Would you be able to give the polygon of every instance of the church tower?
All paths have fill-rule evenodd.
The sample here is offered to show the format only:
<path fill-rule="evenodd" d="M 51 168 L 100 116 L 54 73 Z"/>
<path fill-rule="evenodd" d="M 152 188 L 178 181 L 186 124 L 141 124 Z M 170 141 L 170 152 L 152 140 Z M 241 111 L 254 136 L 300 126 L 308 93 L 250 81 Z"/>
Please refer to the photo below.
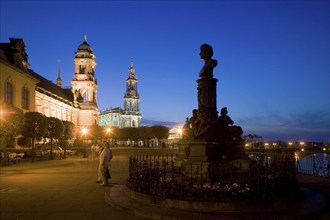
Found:
<path fill-rule="evenodd" d="M 93 125 L 98 123 L 98 118 L 97 93 L 97 87 L 98 89 L 97 81 L 95 77 L 95 68 L 96 64 L 95 60 L 95 56 L 91 47 L 87 42 L 87 38 L 85 34 L 84 38 L 84 42 L 80 45 L 75 53 L 74 63 L 75 67 L 74 72 L 74 77 L 71 82 L 72 86 L 72 91 L 74 98 L 74 102 L 76 106 L 80 108 L 78 121 L 80 126 L 86 126 Z"/>
<path fill-rule="evenodd" d="M 129 69 L 129 73 L 128 77 L 126 81 L 126 91 L 124 97 L 124 106 L 123 123 L 123 127 L 140 127 L 141 125 L 141 119 L 140 106 L 139 108 L 140 102 L 139 95 L 137 87 L 137 82 L 138 82 L 137 78 L 135 74 L 135 70 L 133 66 L 133 61 L 131 61 L 131 65 Z"/>

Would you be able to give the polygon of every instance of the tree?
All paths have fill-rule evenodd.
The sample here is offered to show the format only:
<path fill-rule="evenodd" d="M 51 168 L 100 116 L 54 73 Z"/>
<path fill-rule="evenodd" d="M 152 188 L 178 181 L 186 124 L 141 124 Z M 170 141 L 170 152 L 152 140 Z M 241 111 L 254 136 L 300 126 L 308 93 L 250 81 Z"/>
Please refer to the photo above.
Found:
<path fill-rule="evenodd" d="M 54 159 L 53 158 L 53 151 L 52 153 L 53 147 L 53 141 L 54 139 L 58 139 L 63 137 L 64 130 L 64 126 L 61 120 L 58 119 L 54 117 L 46 117 L 46 130 L 45 137 L 46 137 L 50 139 L 50 148 L 51 146 L 50 153 L 50 160 Z"/>
<path fill-rule="evenodd" d="M 161 125 L 154 125 L 156 126 L 152 126 L 151 129 L 152 137 L 155 137 L 159 139 L 168 138 L 169 134 L 169 128 Z"/>
<path fill-rule="evenodd" d="M 66 158 L 66 150 L 69 145 L 68 140 L 69 140 L 74 138 L 75 126 L 72 122 L 66 121 L 62 121 L 62 122 L 64 126 L 64 133 L 62 139 L 60 139 L 59 144 L 64 150 L 64 158 Z"/>
<path fill-rule="evenodd" d="M 22 136 L 17 139 L 17 143 L 18 145 L 23 147 L 23 148 L 27 145 L 28 141 L 26 137 Z"/>
<path fill-rule="evenodd" d="M 103 130 L 102 131 L 102 127 L 96 124 L 92 126 L 90 126 L 91 139 L 96 143 L 98 142 L 105 137 L 105 134 Z"/>
<path fill-rule="evenodd" d="M 45 116 L 40 113 L 36 112 L 28 112 L 24 114 L 24 119 L 22 128 L 22 132 L 21 132 L 24 137 L 27 137 L 32 139 L 32 162 L 34 162 L 34 157 L 35 157 L 34 153 L 35 145 L 35 139 L 43 137 L 46 132 L 46 129 Z"/>
<path fill-rule="evenodd" d="M 158 143 L 160 139 L 167 139 L 169 135 L 169 128 L 161 125 L 154 125 L 156 126 L 152 126 L 151 129 L 152 137 L 154 137 L 158 139 L 158 141 L 157 141 Z"/>
<path fill-rule="evenodd" d="M 66 121 L 62 121 L 64 127 L 64 131 L 63 138 L 65 140 L 69 140 L 73 138 L 74 136 L 75 126 L 72 122 Z"/>
<path fill-rule="evenodd" d="M 1 104 L 0 105 L 0 145 L 2 145 L 7 146 L 9 137 L 15 137 L 20 133 L 22 126 L 24 118 L 24 114 L 23 111 L 15 107 L 16 106 L 8 105 L 3 103 Z"/>

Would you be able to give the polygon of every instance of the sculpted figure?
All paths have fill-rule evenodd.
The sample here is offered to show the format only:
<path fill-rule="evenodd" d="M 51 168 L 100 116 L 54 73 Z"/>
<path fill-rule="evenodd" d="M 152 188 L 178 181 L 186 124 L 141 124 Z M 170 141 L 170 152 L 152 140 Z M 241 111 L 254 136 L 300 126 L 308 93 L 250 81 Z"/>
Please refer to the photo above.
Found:
<path fill-rule="evenodd" d="M 243 131 L 241 127 L 239 126 L 228 126 L 234 124 L 234 121 L 227 115 L 228 113 L 227 108 L 225 107 L 221 109 L 221 115 L 218 119 L 218 123 L 220 131 L 222 134 L 222 138 L 225 138 L 233 140 L 241 139 L 241 135 L 243 134 Z"/>
<path fill-rule="evenodd" d="M 204 59 L 204 65 L 201 70 L 199 74 L 199 77 L 204 78 L 204 77 L 208 77 L 212 78 L 213 76 L 213 70 L 217 65 L 217 60 L 212 59 L 213 53 L 213 49 L 210 45 L 206 44 L 202 44 L 200 48 L 200 55 L 201 59 Z"/>
<path fill-rule="evenodd" d="M 190 122 L 192 137 L 194 137 L 198 129 L 200 123 L 197 112 L 199 111 L 197 109 L 193 109 L 192 114 L 192 116 L 189 121 Z"/>
<path fill-rule="evenodd" d="M 234 123 L 234 121 L 227 115 L 228 113 L 227 108 L 225 107 L 221 109 L 221 116 L 219 116 L 218 121 L 221 128 L 224 128 L 228 126 L 229 125 L 233 125 Z"/>
<path fill-rule="evenodd" d="M 187 116 L 186 121 L 182 129 L 182 138 L 185 139 L 190 139 L 190 135 L 191 131 L 189 118 Z"/>

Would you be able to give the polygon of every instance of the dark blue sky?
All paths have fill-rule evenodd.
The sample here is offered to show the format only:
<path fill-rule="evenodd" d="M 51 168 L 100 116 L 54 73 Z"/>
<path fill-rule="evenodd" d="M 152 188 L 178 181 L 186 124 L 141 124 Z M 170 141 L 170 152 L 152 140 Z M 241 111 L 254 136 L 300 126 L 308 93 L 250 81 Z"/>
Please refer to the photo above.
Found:
<path fill-rule="evenodd" d="M 199 56 L 199 46 L 204 43 L 212 44 L 214 51 L 214 59 L 218 59 L 218 66 L 214 71 L 215 77 L 219 79 L 217 90 L 218 98 L 218 109 L 226 106 L 232 119 L 243 128 L 245 134 L 255 134 L 263 136 L 264 140 L 330 141 L 329 34 L 329 1 L 141 1 L 39 1 L 0 0 L 0 42 L 8 42 L 10 37 L 24 38 L 29 56 L 30 68 L 51 80 L 55 81 L 58 67 L 57 60 L 61 59 L 61 72 L 64 85 L 69 86 L 74 72 L 74 53 L 82 42 L 85 34 L 96 55 L 96 75 L 99 84 L 98 103 L 100 110 L 111 107 L 123 106 L 123 97 L 125 90 L 125 83 L 132 56 L 139 81 L 139 90 L 141 98 L 141 111 L 144 118 L 153 120 L 183 123 L 186 117 L 190 117 L 192 109 L 197 108 L 197 96 L 196 81 L 203 62 Z"/>

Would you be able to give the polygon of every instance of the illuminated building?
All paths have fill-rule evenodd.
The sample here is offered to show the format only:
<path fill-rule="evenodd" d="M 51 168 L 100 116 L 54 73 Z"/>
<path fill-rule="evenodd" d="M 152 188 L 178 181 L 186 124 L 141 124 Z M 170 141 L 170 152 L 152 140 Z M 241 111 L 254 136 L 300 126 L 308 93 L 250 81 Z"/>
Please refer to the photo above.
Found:
<path fill-rule="evenodd" d="M 141 119 L 142 117 L 140 111 L 140 100 L 137 85 L 138 80 L 135 74 L 135 70 L 133 66 L 133 62 L 132 61 L 129 70 L 129 74 L 126 80 L 126 91 L 124 97 L 124 109 L 120 108 L 120 107 L 108 109 L 100 112 L 99 119 L 99 126 L 114 126 L 122 128 L 123 127 L 141 127 Z"/>
<path fill-rule="evenodd" d="M 95 77 L 95 56 L 92 49 L 88 43 L 85 36 L 83 43 L 79 45 L 74 58 L 75 70 L 73 78 L 71 82 L 72 88 L 63 88 L 59 70 L 56 84 L 45 78 L 40 74 L 28 68 L 28 56 L 25 50 L 25 45 L 23 39 L 11 38 L 9 43 L 0 43 L 0 103 L 5 103 L 20 108 L 25 112 L 30 111 L 35 111 L 43 114 L 48 117 L 55 117 L 61 120 L 73 122 L 77 126 L 86 126 L 93 125 L 98 123 L 97 89 L 97 81 Z"/>

